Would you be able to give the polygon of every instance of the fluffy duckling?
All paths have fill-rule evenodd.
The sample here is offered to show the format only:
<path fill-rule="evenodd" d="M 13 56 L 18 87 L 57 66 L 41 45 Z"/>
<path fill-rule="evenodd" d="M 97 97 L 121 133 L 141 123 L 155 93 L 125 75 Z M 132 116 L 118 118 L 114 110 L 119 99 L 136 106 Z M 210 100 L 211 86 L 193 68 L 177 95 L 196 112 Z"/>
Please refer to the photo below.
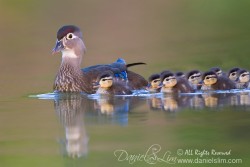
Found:
<path fill-rule="evenodd" d="M 235 82 L 238 77 L 238 71 L 241 69 L 237 67 L 233 67 L 235 68 L 230 69 L 228 73 L 228 78 L 231 80 Z"/>
<path fill-rule="evenodd" d="M 213 71 L 209 71 L 204 73 L 202 78 L 203 84 L 201 88 L 201 90 L 226 90 L 235 89 L 236 87 L 234 82 L 229 79 L 225 77 L 221 76 L 220 77 L 216 75 L 217 74 Z"/>
<path fill-rule="evenodd" d="M 215 72 L 217 75 L 218 76 L 225 76 L 226 74 L 220 69 L 222 68 L 216 67 L 212 67 L 210 70 Z"/>
<path fill-rule="evenodd" d="M 200 71 L 196 70 L 191 70 L 193 71 L 188 72 L 187 77 L 187 79 L 189 83 L 192 87 L 194 90 L 200 90 L 201 86 L 202 77 L 200 76 L 202 75 Z"/>
<path fill-rule="evenodd" d="M 117 95 L 125 95 L 132 94 L 132 92 L 128 86 L 125 84 L 127 83 L 121 80 L 114 80 L 113 77 L 113 73 L 110 71 L 105 71 L 99 75 L 98 80 L 99 87 L 96 92 L 96 94 L 100 94 Z"/>
<path fill-rule="evenodd" d="M 250 88 L 249 80 L 250 82 L 249 72 L 247 70 L 243 69 L 238 71 L 238 76 L 239 76 L 237 80 L 236 81 L 236 87 L 237 89 L 241 89 Z"/>
<path fill-rule="evenodd" d="M 148 79 L 149 84 L 148 85 L 147 90 L 151 93 L 156 93 L 160 92 L 161 88 L 160 83 L 161 85 L 161 78 L 159 74 L 152 74 Z"/>
<path fill-rule="evenodd" d="M 182 78 L 185 78 L 186 77 L 185 73 L 184 73 L 180 71 L 178 72 L 177 73 L 176 71 L 175 76 Z"/>
<path fill-rule="evenodd" d="M 194 92 L 193 88 L 189 85 L 188 81 L 182 78 L 178 78 L 171 72 L 164 72 L 161 76 L 161 81 L 163 85 L 161 89 L 161 92 L 166 93 L 189 93 Z"/>

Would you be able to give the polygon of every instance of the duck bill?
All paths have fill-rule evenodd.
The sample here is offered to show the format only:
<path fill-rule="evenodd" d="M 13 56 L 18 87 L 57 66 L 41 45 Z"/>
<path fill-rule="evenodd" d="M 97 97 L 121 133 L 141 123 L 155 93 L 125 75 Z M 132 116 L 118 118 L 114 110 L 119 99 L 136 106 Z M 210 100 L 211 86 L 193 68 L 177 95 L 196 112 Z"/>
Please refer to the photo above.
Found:
<path fill-rule="evenodd" d="M 63 50 L 64 48 L 62 41 L 58 41 L 57 39 L 56 44 L 52 51 L 52 55 L 53 55 Z"/>

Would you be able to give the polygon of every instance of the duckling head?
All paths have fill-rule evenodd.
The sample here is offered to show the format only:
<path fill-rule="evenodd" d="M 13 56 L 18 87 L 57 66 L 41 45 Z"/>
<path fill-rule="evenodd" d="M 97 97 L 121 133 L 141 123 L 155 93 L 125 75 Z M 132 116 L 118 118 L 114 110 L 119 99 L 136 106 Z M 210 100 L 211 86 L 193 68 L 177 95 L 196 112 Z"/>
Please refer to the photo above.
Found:
<path fill-rule="evenodd" d="M 99 83 L 99 87 L 105 89 L 109 89 L 113 84 L 113 75 L 112 73 L 107 71 L 107 72 L 102 73 L 99 77 L 98 79 Z"/>
<path fill-rule="evenodd" d="M 208 86 L 210 86 L 216 83 L 218 79 L 218 77 L 214 71 L 208 71 L 210 72 L 205 72 L 203 75 L 202 79 L 204 84 Z"/>
<path fill-rule="evenodd" d="M 222 76 L 223 74 L 222 70 L 220 69 L 222 68 L 216 67 L 212 67 L 210 70 L 215 72 L 217 75 L 218 76 Z"/>
<path fill-rule="evenodd" d="M 234 67 L 236 68 L 231 68 L 233 69 L 229 70 L 228 74 L 228 78 L 233 81 L 237 81 L 236 80 L 238 77 L 238 71 L 241 69 L 237 67 Z"/>
<path fill-rule="evenodd" d="M 165 72 L 161 77 L 161 81 L 164 87 L 167 88 L 172 88 L 177 84 L 177 80 L 175 75 L 171 72 Z"/>
<path fill-rule="evenodd" d="M 238 80 L 238 82 L 242 83 L 246 83 L 249 82 L 250 78 L 249 76 L 249 72 L 243 69 L 244 70 L 240 70 L 238 73 L 239 76 L 237 80 Z"/>
<path fill-rule="evenodd" d="M 201 80 L 202 80 L 201 76 L 201 72 L 197 70 L 193 70 L 191 71 L 187 74 L 187 78 L 190 83 L 194 85 L 196 85 L 200 84 Z"/>
<path fill-rule="evenodd" d="M 176 71 L 175 76 L 181 78 L 185 78 L 186 76 L 184 75 L 186 74 L 180 71 L 178 72 L 177 73 Z"/>
<path fill-rule="evenodd" d="M 149 77 L 148 82 L 149 80 L 149 87 L 152 87 L 154 89 L 158 89 L 160 86 L 161 82 L 161 78 L 159 74 L 153 74 Z"/>

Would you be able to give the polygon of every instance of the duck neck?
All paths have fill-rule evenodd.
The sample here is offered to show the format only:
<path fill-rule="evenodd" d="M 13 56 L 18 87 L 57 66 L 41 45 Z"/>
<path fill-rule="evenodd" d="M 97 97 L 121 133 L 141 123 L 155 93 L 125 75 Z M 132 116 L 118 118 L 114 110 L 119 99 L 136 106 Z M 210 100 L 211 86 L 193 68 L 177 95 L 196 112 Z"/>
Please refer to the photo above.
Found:
<path fill-rule="evenodd" d="M 81 71 L 81 65 L 82 59 L 82 55 L 78 55 L 74 53 L 76 52 L 70 50 L 66 50 L 62 52 L 62 57 L 61 68 L 65 66 L 71 67 L 69 68 L 72 69 L 75 71 Z"/>
<path fill-rule="evenodd" d="M 161 92 L 166 93 L 172 93 L 173 91 L 172 87 L 164 87 L 164 86 L 161 88 Z"/>
<path fill-rule="evenodd" d="M 107 88 L 99 87 L 97 91 L 95 92 L 98 94 L 110 94 L 108 92 L 109 88 Z"/>

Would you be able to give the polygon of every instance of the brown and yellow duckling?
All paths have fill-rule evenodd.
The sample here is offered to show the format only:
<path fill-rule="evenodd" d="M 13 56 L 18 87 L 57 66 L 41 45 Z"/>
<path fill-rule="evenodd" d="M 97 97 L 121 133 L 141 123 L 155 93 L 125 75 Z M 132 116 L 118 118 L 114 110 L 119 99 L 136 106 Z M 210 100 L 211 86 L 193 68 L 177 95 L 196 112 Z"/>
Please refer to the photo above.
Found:
<path fill-rule="evenodd" d="M 148 79 L 148 85 L 147 90 L 151 93 L 156 93 L 160 92 L 161 88 L 160 83 L 161 85 L 161 76 L 158 74 L 152 74 Z"/>
<path fill-rule="evenodd" d="M 200 90 L 201 88 L 202 75 L 200 71 L 198 70 L 193 70 L 187 73 L 187 79 L 190 84 L 194 90 Z"/>
<path fill-rule="evenodd" d="M 162 85 L 161 92 L 166 93 L 189 93 L 194 92 L 193 88 L 190 85 L 186 79 L 176 77 L 172 72 L 166 72 L 161 75 L 161 79 Z"/>
<path fill-rule="evenodd" d="M 221 77 L 219 76 L 226 76 L 226 74 L 220 69 L 222 68 L 217 67 L 213 67 L 209 70 L 212 71 L 214 71 L 217 75 L 217 76 Z"/>
<path fill-rule="evenodd" d="M 128 86 L 125 84 L 127 83 L 121 80 L 114 79 L 114 76 L 112 72 L 111 71 L 107 71 L 102 73 L 101 73 L 98 78 L 98 80 L 99 88 L 97 89 L 96 94 L 116 95 L 127 95 L 132 94 L 132 92 Z"/>
<path fill-rule="evenodd" d="M 217 76 L 217 74 L 213 71 L 209 71 L 204 73 L 202 78 L 203 84 L 201 88 L 201 90 L 227 90 L 234 89 L 236 88 L 235 83 L 226 77 L 221 76 Z"/>
<path fill-rule="evenodd" d="M 236 85 L 237 89 L 241 89 L 250 88 L 249 80 L 250 82 L 249 72 L 247 70 L 243 69 L 242 69 L 238 71 L 238 79 L 236 81 Z"/>
<path fill-rule="evenodd" d="M 179 71 L 175 73 L 175 76 L 181 78 L 185 78 L 186 76 L 184 72 Z"/>
<path fill-rule="evenodd" d="M 233 68 L 228 71 L 228 75 L 227 75 L 229 79 L 235 82 L 238 77 L 238 71 L 241 69 L 237 67 L 235 67 Z"/>

